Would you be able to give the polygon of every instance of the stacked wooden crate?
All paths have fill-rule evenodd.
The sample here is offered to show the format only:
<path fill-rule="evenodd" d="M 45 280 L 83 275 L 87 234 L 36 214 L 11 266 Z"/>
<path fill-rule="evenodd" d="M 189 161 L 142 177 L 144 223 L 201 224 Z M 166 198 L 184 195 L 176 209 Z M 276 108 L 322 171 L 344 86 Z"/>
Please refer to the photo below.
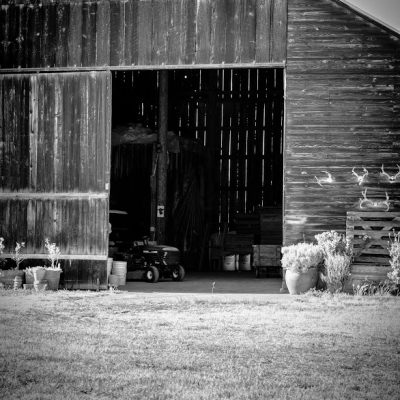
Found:
<path fill-rule="evenodd" d="M 261 244 L 259 245 L 253 245 L 253 266 L 257 277 L 259 277 L 263 274 L 270 276 L 281 276 L 281 245 L 269 245 Z"/>

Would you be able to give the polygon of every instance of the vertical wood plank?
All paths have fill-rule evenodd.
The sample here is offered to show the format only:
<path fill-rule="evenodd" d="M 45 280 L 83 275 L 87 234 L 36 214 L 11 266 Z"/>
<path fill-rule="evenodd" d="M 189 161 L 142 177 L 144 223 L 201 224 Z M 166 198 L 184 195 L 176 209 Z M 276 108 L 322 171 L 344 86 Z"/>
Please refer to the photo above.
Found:
<path fill-rule="evenodd" d="M 125 4 L 125 11 L 124 15 L 125 21 L 124 20 L 125 26 L 125 32 L 124 39 L 125 41 L 124 45 L 125 53 L 124 57 L 125 65 L 131 65 L 135 62 L 133 62 L 134 53 L 138 51 L 134 46 L 135 42 L 134 41 L 134 31 L 138 28 L 134 25 L 137 23 L 136 16 L 134 13 L 134 1 L 127 1 Z"/>
<path fill-rule="evenodd" d="M 196 26 L 196 63 L 201 64 L 207 64 L 211 62 L 211 46 L 212 14 L 212 10 L 213 4 L 212 0 L 206 0 L 202 1 L 197 1 Z"/>
<path fill-rule="evenodd" d="M 274 0 L 257 0 L 256 33 L 256 53 L 255 58 L 256 62 L 267 62 L 271 60 L 271 21 L 273 13 L 272 7 L 273 7 Z"/>
<path fill-rule="evenodd" d="M 41 65 L 45 67 L 51 67 L 55 66 L 56 52 L 56 19 L 57 21 L 56 12 L 56 5 L 53 3 L 47 3 L 43 5 L 42 36 L 42 44 Z"/>
<path fill-rule="evenodd" d="M 154 0 L 152 4 L 152 16 L 153 26 L 156 28 L 153 30 L 152 45 L 152 52 L 151 57 L 153 65 L 161 65 L 167 63 L 167 38 L 168 26 L 167 15 L 168 17 L 166 2 L 162 0 Z"/>
<path fill-rule="evenodd" d="M 28 27 L 27 50 L 26 56 L 27 62 L 27 66 L 32 67 L 41 67 L 41 56 L 42 48 L 41 44 L 42 28 L 42 13 L 43 7 L 40 5 L 36 7 L 33 5 L 28 6 Z"/>
<path fill-rule="evenodd" d="M 279 0 L 281 1 L 274 0 L 273 3 L 273 15 L 271 27 L 272 38 L 271 39 L 271 53 L 270 62 L 281 62 L 286 60 L 287 33 L 287 0 Z"/>
<path fill-rule="evenodd" d="M 50 75 L 48 76 L 43 76 L 41 80 L 45 88 L 44 92 L 46 97 L 44 111 L 45 118 L 44 123 L 45 144 L 44 148 L 45 154 L 45 169 L 41 171 L 43 182 L 43 186 L 46 192 L 54 192 L 55 188 L 55 160 L 54 153 L 55 137 L 53 129 L 54 129 L 55 105 L 55 88 L 58 75 Z"/>
<path fill-rule="evenodd" d="M 97 86 L 101 86 L 101 81 L 97 74 L 91 74 L 88 83 L 88 105 L 87 109 L 88 115 L 88 164 L 87 168 L 88 182 L 88 186 L 86 190 L 92 191 L 96 191 L 96 185 L 97 181 L 96 176 L 97 173 L 96 168 L 96 157 L 102 160 L 104 149 L 100 149 L 97 154 L 96 140 L 96 136 L 100 136 L 102 133 L 102 127 L 98 127 L 96 123 L 97 121 L 97 112 L 96 107 L 97 101 L 96 97 L 97 91 Z"/>
<path fill-rule="evenodd" d="M 6 133 L 5 124 L 5 100 L 4 102 L 5 94 L 5 81 L 3 76 L 0 76 L 0 141 L 5 144 L 6 138 L 5 131 Z M 6 164 L 5 159 L 6 150 L 4 144 L 0 148 L 0 188 L 4 188 L 6 181 L 4 172 Z M 0 216 L 1 218 L 1 211 Z"/>
<path fill-rule="evenodd" d="M 82 66 L 90 66 L 95 65 L 96 59 L 96 29 L 102 29 L 102 27 L 97 27 L 96 24 L 97 2 L 84 2 L 82 5 Z"/>
<path fill-rule="evenodd" d="M 56 46 L 55 53 L 56 51 L 55 60 L 55 67 L 61 67 L 66 66 L 68 61 L 68 35 L 67 28 L 69 25 L 69 15 L 70 8 L 68 4 L 64 3 L 57 3 L 56 6 L 57 15 L 56 26 Z"/>
<path fill-rule="evenodd" d="M 70 4 L 70 15 L 68 33 L 68 65 L 73 67 L 82 66 L 82 3 L 76 3 L 74 2 Z"/>
<path fill-rule="evenodd" d="M 138 0 L 131 0 L 130 3 L 131 3 L 132 21 L 132 30 L 130 42 L 131 50 L 131 61 L 133 65 L 137 65 L 139 58 L 139 9 Z"/>
<path fill-rule="evenodd" d="M 179 45 L 181 37 L 180 32 L 181 34 L 182 18 L 183 18 L 182 11 L 182 1 L 171 0 L 166 2 L 167 28 L 167 58 L 166 63 L 174 65 L 178 65 L 182 59 L 181 50 L 181 46 Z"/>
<path fill-rule="evenodd" d="M 118 0 L 110 0 L 110 24 L 111 28 L 110 33 L 110 65 L 125 65 L 125 3 Z"/>
<path fill-rule="evenodd" d="M 79 95 L 81 98 L 81 108 L 79 111 L 81 118 L 80 122 L 79 143 L 78 145 L 80 150 L 79 171 L 79 184 L 78 186 L 81 191 L 84 192 L 89 190 L 89 171 L 90 173 L 89 164 L 89 138 L 90 134 L 89 115 L 90 89 L 90 80 L 88 76 L 85 76 L 84 80 L 81 80 L 80 94 Z"/>
<path fill-rule="evenodd" d="M 182 29 L 181 36 L 182 34 L 181 47 L 181 63 L 189 65 L 194 63 L 196 55 L 196 0 L 183 0 L 182 11 L 183 15 L 182 22 Z"/>
<path fill-rule="evenodd" d="M 53 188 L 54 192 L 61 192 L 63 187 L 63 167 L 62 163 L 63 161 L 62 157 L 63 143 L 64 145 L 62 111 L 63 107 L 62 100 L 62 89 L 65 84 L 64 77 L 59 75 L 54 81 L 54 115 L 52 119 L 54 125 L 52 131 L 54 136 L 53 141 L 53 147 L 52 151 L 54 160 L 53 164 L 54 174 L 54 179 Z"/>
<path fill-rule="evenodd" d="M 213 0 L 212 11 L 212 17 L 211 21 L 212 26 L 210 48 L 211 46 L 211 63 L 215 63 L 219 64 L 225 61 L 225 56 L 226 52 L 225 43 L 227 39 L 226 35 L 227 27 L 227 20 L 226 1 L 224 0 L 223 1 Z"/>
<path fill-rule="evenodd" d="M 240 11 L 240 45 L 239 50 L 236 57 L 237 61 L 244 63 L 249 63 L 253 62 L 256 58 L 256 30 L 258 26 L 256 24 L 256 17 L 258 12 L 259 12 L 256 8 L 256 4 L 255 0 L 244 0 L 239 3 Z"/>
<path fill-rule="evenodd" d="M 152 11 L 152 3 L 139 1 L 138 4 L 138 19 L 139 23 L 138 36 L 138 64 L 143 65 L 147 65 L 151 64 L 152 35 L 153 30 Z"/>
<path fill-rule="evenodd" d="M 96 65 L 101 66 L 110 65 L 110 4 L 107 0 L 102 0 L 97 3 L 96 24 Z"/>
<path fill-rule="evenodd" d="M 25 66 L 25 53 L 27 33 L 27 8 L 20 4 L 17 7 L 17 34 L 15 39 L 16 43 L 16 62 L 14 63 L 14 67 L 21 68 Z"/>
<path fill-rule="evenodd" d="M 38 94 L 38 85 L 37 76 L 30 76 L 30 92 L 29 96 L 30 102 L 30 113 L 29 111 L 30 119 L 30 130 L 29 134 L 30 138 L 30 158 L 29 156 L 30 164 L 30 171 L 29 186 L 33 191 L 37 191 L 37 177 L 38 155 Z"/>
<path fill-rule="evenodd" d="M 8 65 L 9 53 L 10 42 L 8 37 L 9 33 L 10 15 L 10 5 L 1 5 L 0 10 L 0 44 L 1 42 L 0 49 L 0 67 L 5 69 Z"/>

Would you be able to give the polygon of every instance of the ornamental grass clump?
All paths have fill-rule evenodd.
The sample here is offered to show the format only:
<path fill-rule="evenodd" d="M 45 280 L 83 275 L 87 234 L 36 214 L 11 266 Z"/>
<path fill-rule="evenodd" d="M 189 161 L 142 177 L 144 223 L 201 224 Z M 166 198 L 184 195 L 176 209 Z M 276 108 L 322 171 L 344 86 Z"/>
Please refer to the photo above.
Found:
<path fill-rule="evenodd" d="M 346 239 L 345 235 L 340 234 L 335 231 L 328 231 L 314 236 L 323 253 L 324 262 L 324 266 L 320 274 L 321 281 L 325 283 L 328 290 L 332 293 L 342 292 L 346 281 L 350 275 L 350 269 L 352 257 L 352 251 L 350 242 Z"/>
<path fill-rule="evenodd" d="M 303 273 L 307 272 L 310 268 L 318 268 L 323 261 L 323 253 L 320 247 L 314 244 L 310 243 L 298 243 L 298 244 L 282 247 L 282 268 L 295 272 L 299 273 Z"/>
<path fill-rule="evenodd" d="M 12 258 L 15 263 L 15 269 L 18 270 L 19 270 L 20 263 L 26 258 L 21 254 L 21 249 L 25 247 L 25 242 L 16 242 L 16 246 L 14 250 L 14 254 L 13 254 Z"/>
<path fill-rule="evenodd" d="M 393 232 L 393 236 L 389 235 L 390 242 L 389 247 L 389 251 L 391 271 L 387 275 L 390 281 L 396 285 L 400 285 L 400 232 Z"/>

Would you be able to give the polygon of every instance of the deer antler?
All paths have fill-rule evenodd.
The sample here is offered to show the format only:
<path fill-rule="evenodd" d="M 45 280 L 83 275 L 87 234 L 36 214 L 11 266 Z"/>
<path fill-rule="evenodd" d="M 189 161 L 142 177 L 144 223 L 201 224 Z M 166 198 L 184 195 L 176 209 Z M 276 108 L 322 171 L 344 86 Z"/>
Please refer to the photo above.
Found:
<path fill-rule="evenodd" d="M 361 185 L 368 174 L 368 171 L 364 166 L 363 169 L 364 174 L 363 175 L 359 175 L 355 172 L 355 168 L 353 166 L 352 173 L 352 174 L 356 176 L 357 180 L 359 185 Z"/>
<path fill-rule="evenodd" d="M 331 174 L 327 171 L 320 171 L 327 174 L 327 177 L 323 178 L 318 178 L 316 175 L 315 178 L 319 186 L 320 184 L 321 188 L 323 186 L 322 183 L 333 183 L 334 181 L 334 180 Z"/>
<path fill-rule="evenodd" d="M 386 205 L 386 211 L 389 211 L 390 207 L 390 202 L 389 197 L 387 192 L 385 192 L 386 196 L 386 200 L 380 203 L 383 205 Z"/>
<path fill-rule="evenodd" d="M 361 192 L 363 196 L 363 199 L 359 199 L 360 203 L 359 204 L 360 209 L 369 208 L 381 208 L 379 209 L 385 208 L 385 211 L 389 211 L 390 207 L 390 202 L 389 197 L 387 192 L 385 192 L 386 196 L 386 200 L 382 201 L 374 201 L 367 198 L 367 189 L 364 190 L 366 191 Z M 365 205 L 366 207 L 363 206 Z"/>
<path fill-rule="evenodd" d="M 390 175 L 384 171 L 384 166 L 382 163 L 381 171 L 382 169 L 381 175 L 386 176 L 391 184 L 395 182 L 400 174 L 400 166 L 397 164 L 396 164 L 399 170 L 399 172 L 398 173 L 394 175 Z"/>
<path fill-rule="evenodd" d="M 371 201 L 366 197 L 367 191 L 367 187 L 364 192 L 363 190 L 361 193 L 363 197 L 363 199 L 360 198 L 359 201 L 360 199 L 360 206 L 359 204 L 360 209 L 361 209 L 365 208 L 363 207 L 363 203 L 371 203 Z"/>

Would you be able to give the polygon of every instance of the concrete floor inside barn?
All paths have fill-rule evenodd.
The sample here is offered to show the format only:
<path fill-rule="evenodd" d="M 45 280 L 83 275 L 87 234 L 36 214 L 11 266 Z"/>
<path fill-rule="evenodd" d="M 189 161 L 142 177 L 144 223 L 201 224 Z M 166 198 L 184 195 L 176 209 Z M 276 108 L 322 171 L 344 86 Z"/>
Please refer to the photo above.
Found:
<path fill-rule="evenodd" d="M 257 279 L 254 272 L 241 271 L 227 272 L 195 272 L 187 271 L 184 281 L 180 282 L 175 282 L 169 279 L 155 283 L 148 283 L 142 280 L 127 280 L 126 284 L 118 288 L 123 291 L 147 293 L 183 293 L 206 294 L 242 294 L 284 294 L 288 291 L 281 292 L 282 282 L 281 278 L 275 278 L 264 277 Z M 214 281 L 214 290 L 212 290 Z"/>

